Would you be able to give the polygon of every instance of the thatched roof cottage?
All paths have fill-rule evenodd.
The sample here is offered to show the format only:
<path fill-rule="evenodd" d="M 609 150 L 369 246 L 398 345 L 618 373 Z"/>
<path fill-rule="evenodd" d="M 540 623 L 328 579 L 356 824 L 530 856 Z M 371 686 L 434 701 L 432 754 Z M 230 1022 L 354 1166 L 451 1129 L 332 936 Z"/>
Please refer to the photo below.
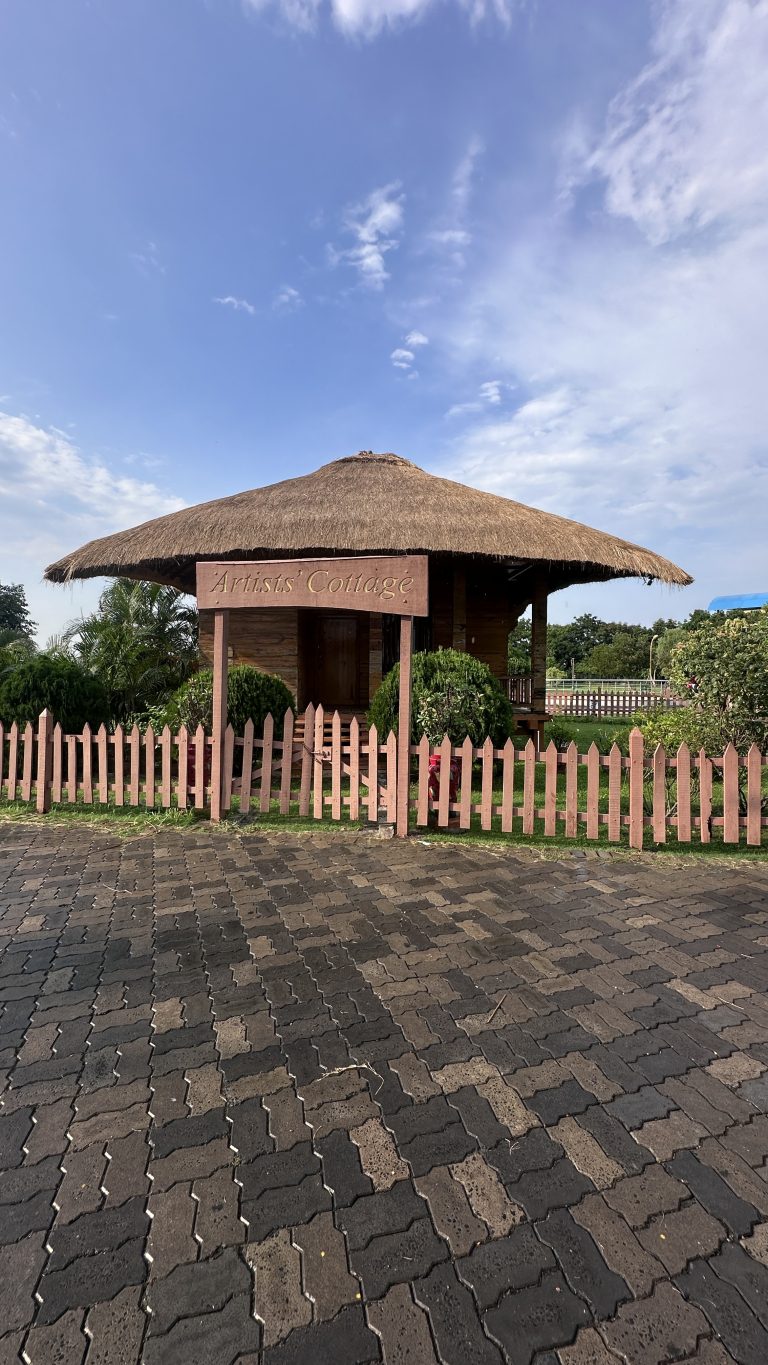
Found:
<path fill-rule="evenodd" d="M 454 646 L 485 660 L 499 677 L 507 672 L 507 636 L 529 604 L 534 607 L 533 710 L 544 711 L 547 596 L 568 585 L 632 576 L 682 585 L 693 581 L 685 571 L 653 552 L 587 526 L 428 473 L 398 455 L 365 451 L 324 465 L 314 473 L 187 508 L 91 542 L 48 567 L 45 577 L 52 581 L 114 575 L 167 583 L 194 594 L 196 563 L 202 560 L 248 560 L 344 554 L 419 553 L 429 556 L 429 616 L 417 622 L 415 648 Z M 350 710 L 365 709 L 384 672 L 395 662 L 398 637 L 393 617 L 286 607 L 278 609 L 249 608 L 231 613 L 230 648 L 233 662 L 249 662 L 284 678 L 302 708 L 310 701 Z M 201 613 L 201 645 L 204 655 L 211 653 L 212 613 Z"/>

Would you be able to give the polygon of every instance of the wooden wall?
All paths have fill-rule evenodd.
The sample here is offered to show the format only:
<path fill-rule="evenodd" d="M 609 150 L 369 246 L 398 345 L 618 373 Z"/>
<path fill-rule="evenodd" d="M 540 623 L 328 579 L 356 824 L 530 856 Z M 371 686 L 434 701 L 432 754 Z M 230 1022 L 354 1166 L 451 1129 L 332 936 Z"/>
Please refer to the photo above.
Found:
<path fill-rule="evenodd" d="M 276 674 L 284 680 L 296 698 L 299 688 L 298 613 L 296 608 L 259 609 L 249 608 L 229 612 L 229 644 L 232 650 L 230 661 L 232 665 L 248 663 L 265 672 Z M 200 652 L 207 665 L 211 665 L 213 650 L 213 611 L 200 611 Z"/>
<path fill-rule="evenodd" d="M 505 566 L 488 560 L 456 559 L 446 554 L 430 557 L 430 635 L 432 648 L 449 647 L 464 649 L 486 662 L 497 677 L 507 674 L 507 637 L 531 599 L 519 600 L 520 593 L 511 588 Z M 312 693 L 312 660 L 304 642 L 302 619 L 306 614 L 291 608 L 261 610 L 251 608 L 231 611 L 229 638 L 233 663 L 248 663 L 284 678 L 302 709 L 307 700 L 323 701 Z M 367 707 L 382 677 L 382 616 L 361 614 L 357 660 L 359 707 Z M 200 647 L 203 658 L 210 664 L 213 642 L 213 612 L 200 612 Z"/>

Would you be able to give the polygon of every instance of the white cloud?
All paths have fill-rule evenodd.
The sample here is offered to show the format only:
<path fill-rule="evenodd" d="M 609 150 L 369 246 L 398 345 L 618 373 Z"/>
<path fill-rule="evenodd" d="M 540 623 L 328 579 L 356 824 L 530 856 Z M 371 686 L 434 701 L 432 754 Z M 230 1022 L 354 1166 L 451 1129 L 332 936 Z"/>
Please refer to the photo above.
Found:
<path fill-rule="evenodd" d="M 26 416 L 0 412 L 0 581 L 25 581 L 34 616 L 41 626 L 41 638 L 56 631 L 72 614 L 72 606 L 64 606 L 61 591 L 40 582 L 45 565 L 90 539 L 183 507 L 185 501 L 161 490 L 156 484 L 119 473 L 101 458 L 85 456 L 64 433 L 52 427 L 44 429 Z"/>
<path fill-rule="evenodd" d="M 487 381 L 480 385 L 477 398 L 454 405 L 449 408 L 446 414 L 448 418 L 480 413 L 484 411 L 489 406 L 495 406 L 501 404 L 501 391 L 504 386 L 500 380 Z"/>
<path fill-rule="evenodd" d="M 165 275 L 166 269 L 159 256 L 157 245 L 150 240 L 142 251 L 131 253 L 131 258 L 137 270 L 144 275 L 159 274 Z"/>
<path fill-rule="evenodd" d="M 329 0 L 327 6 L 320 0 L 242 0 L 247 11 L 261 12 L 269 8 L 276 8 L 287 23 L 300 31 L 311 32 L 317 28 L 320 15 L 327 10 L 334 25 L 347 36 L 370 40 L 389 30 L 395 30 L 408 24 L 418 22 L 432 9 L 446 0 Z M 506 28 L 522 0 L 458 0 L 459 6 L 467 13 L 472 24 L 477 25 L 492 16 Z"/>
<path fill-rule="evenodd" d="M 664 6 L 654 40 L 655 59 L 612 104 L 606 135 L 586 159 L 584 172 L 604 179 L 609 212 L 631 218 L 653 243 L 664 243 L 682 234 L 736 218 L 758 222 L 768 206 L 768 8 L 765 0 L 691 0 Z"/>
<path fill-rule="evenodd" d="M 406 346 L 411 347 L 421 347 L 429 344 L 429 338 L 421 332 L 417 330 L 413 330 L 406 334 L 405 339 Z"/>
<path fill-rule="evenodd" d="M 768 390 L 763 373 L 768 344 L 768 98 L 768 1 L 678 0 L 659 9 L 653 61 L 611 106 L 605 130 L 586 151 L 580 139 L 570 139 L 572 202 L 543 220 L 519 222 L 513 241 L 500 237 L 485 269 L 468 280 L 459 300 L 444 305 L 432 324 L 450 341 L 456 374 L 490 364 L 503 380 L 489 382 L 484 401 L 494 404 L 495 382 L 519 386 L 527 397 L 510 417 L 480 409 L 481 398 L 452 408 L 452 416 L 466 419 L 450 468 L 456 477 L 625 535 L 675 558 L 700 579 L 695 605 L 722 591 L 753 588 L 765 571 L 765 508 L 768 503 Z M 592 181 L 587 218 L 581 211 L 578 185 Z M 602 194 L 602 209 L 595 207 L 595 188 Z"/>
<path fill-rule="evenodd" d="M 452 192 L 458 211 L 462 214 L 466 211 L 472 192 L 477 162 L 483 154 L 485 149 L 482 139 L 476 135 L 471 138 L 467 148 L 454 173 L 452 187 Z"/>
<path fill-rule="evenodd" d="M 278 292 L 273 301 L 273 308 L 278 311 L 288 312 L 295 311 L 301 307 L 304 301 L 299 290 L 289 285 L 284 285 Z"/>
<path fill-rule="evenodd" d="M 346 209 L 344 215 L 344 230 L 354 239 L 355 245 L 341 250 L 329 246 L 329 257 L 331 264 L 346 262 L 356 270 L 362 284 L 375 290 L 381 290 L 389 276 L 386 266 L 386 256 L 398 247 L 403 226 L 404 212 L 404 197 L 399 182 L 394 182 L 372 191 L 365 200 Z"/>
<path fill-rule="evenodd" d="M 472 234 L 467 224 L 472 196 L 474 191 L 477 165 L 485 150 L 483 141 L 476 135 L 471 137 L 466 149 L 455 169 L 451 184 L 450 198 L 435 226 L 425 235 L 428 248 L 444 258 L 453 271 L 463 271 L 466 264 L 466 250 L 472 242 Z"/>
<path fill-rule="evenodd" d="M 242 311 L 252 316 L 256 314 L 256 307 L 246 299 L 230 295 L 221 297 L 214 297 L 213 302 L 225 307 L 229 307 L 235 311 Z"/>
<path fill-rule="evenodd" d="M 391 360 L 394 366 L 401 369 L 409 369 L 415 358 L 414 352 L 410 350 L 402 348 L 396 348 L 391 354 Z"/>

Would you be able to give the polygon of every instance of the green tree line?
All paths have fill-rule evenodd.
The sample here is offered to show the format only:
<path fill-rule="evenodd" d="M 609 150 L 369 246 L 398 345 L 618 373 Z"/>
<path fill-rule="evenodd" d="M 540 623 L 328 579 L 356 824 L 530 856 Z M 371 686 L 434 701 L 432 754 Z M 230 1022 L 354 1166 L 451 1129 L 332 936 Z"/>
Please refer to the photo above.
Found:
<path fill-rule="evenodd" d="M 582 614 L 569 624 L 549 624 L 547 638 L 547 669 L 556 676 L 595 678 L 645 678 L 651 673 L 658 678 L 669 678 L 672 668 L 673 651 L 691 632 L 708 625 L 744 615 L 740 612 L 710 614 L 698 608 L 684 620 L 660 618 L 650 626 L 604 621 L 589 613 Z M 509 636 L 508 649 L 509 670 L 512 675 L 530 671 L 531 620 L 523 617 Z"/>

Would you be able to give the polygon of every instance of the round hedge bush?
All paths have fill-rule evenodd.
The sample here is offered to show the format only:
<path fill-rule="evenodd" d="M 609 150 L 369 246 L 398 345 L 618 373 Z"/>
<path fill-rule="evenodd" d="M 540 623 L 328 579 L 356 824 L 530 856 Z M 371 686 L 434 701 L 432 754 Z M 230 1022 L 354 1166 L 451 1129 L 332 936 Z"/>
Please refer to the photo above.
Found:
<path fill-rule="evenodd" d="M 263 673 L 249 665 L 236 665 L 228 670 L 228 719 L 236 735 L 242 736 L 247 719 L 253 719 L 255 734 L 261 734 L 266 716 L 271 712 L 275 725 L 275 735 L 282 737 L 285 711 L 289 708 L 295 709 L 295 701 L 289 689 L 281 679 L 273 675 Z M 160 725 L 168 724 L 174 732 L 184 725 L 191 731 L 195 731 L 200 723 L 210 734 L 213 718 L 213 670 L 205 669 L 192 676 L 174 693 L 161 712 Z"/>
<path fill-rule="evenodd" d="M 110 710 L 108 697 L 102 683 L 79 663 L 66 657 L 49 655 L 42 653 L 14 666 L 0 676 L 0 719 L 6 723 L 35 723 L 43 710 L 47 708 L 65 733 L 79 733 L 87 722 L 94 728 L 109 719 Z"/>
<path fill-rule="evenodd" d="M 495 745 L 502 745 L 514 730 L 514 715 L 502 685 L 486 664 L 469 654 L 450 649 L 413 655 L 412 713 L 411 741 L 417 743 L 425 733 L 433 746 L 439 744 L 447 733 L 453 744 L 461 744 L 468 735 L 475 745 L 482 744 L 489 734 Z M 386 735 L 398 725 L 399 669 L 398 663 L 385 677 L 375 695 L 368 716 L 369 723 L 376 725 L 379 735 Z"/>

